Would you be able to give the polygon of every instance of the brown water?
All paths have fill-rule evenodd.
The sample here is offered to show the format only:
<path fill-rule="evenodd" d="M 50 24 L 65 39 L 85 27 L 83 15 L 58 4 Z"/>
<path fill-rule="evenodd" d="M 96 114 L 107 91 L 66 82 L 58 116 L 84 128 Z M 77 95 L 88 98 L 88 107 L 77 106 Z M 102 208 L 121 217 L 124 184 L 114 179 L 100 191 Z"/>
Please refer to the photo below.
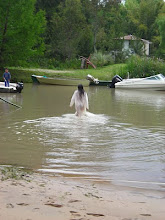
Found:
<path fill-rule="evenodd" d="M 0 165 L 14 165 L 48 173 L 58 176 L 78 177 L 88 179 L 104 181 L 119 185 L 123 185 L 160 190 L 165 190 L 165 92 L 130 91 L 116 90 L 103 87 L 92 87 L 86 88 L 89 97 L 90 111 L 88 115 L 78 119 L 74 114 L 74 108 L 70 109 L 69 102 L 75 87 L 70 87 L 39 85 L 26 84 L 22 94 L 0 94 L 0 96 L 7 100 L 22 106 L 21 110 L 0 100 Z"/>

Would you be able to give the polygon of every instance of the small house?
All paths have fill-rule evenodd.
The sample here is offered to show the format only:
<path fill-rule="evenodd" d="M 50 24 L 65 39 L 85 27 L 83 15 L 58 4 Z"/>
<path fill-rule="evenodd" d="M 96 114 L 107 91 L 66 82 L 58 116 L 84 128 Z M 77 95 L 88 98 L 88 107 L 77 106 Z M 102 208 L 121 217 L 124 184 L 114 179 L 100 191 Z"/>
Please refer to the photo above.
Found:
<path fill-rule="evenodd" d="M 122 51 L 129 51 L 130 53 L 134 53 L 134 49 L 132 47 L 132 43 L 133 41 L 139 43 L 137 42 L 142 42 L 143 46 L 143 48 L 142 49 L 145 55 L 149 56 L 150 52 L 150 46 L 151 42 L 147 40 L 138 38 L 135 36 L 131 35 L 127 35 L 119 38 L 116 39 L 121 40 L 123 40 L 123 46 Z"/>

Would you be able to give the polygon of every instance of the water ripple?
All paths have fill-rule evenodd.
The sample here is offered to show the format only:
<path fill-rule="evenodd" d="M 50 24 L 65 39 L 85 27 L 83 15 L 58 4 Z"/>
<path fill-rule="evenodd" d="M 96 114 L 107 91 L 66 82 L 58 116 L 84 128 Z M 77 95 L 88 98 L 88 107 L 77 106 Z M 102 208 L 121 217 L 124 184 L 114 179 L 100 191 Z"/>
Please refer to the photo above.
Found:
<path fill-rule="evenodd" d="M 48 117 L 24 121 L 23 127 L 23 131 L 39 141 L 45 148 L 45 158 L 44 162 L 39 170 L 43 172 L 48 172 L 62 175 L 83 176 L 87 176 L 93 178 L 97 177 L 106 180 L 112 179 L 116 181 L 120 180 L 137 181 L 149 181 L 153 182 L 156 181 L 161 183 L 165 182 L 165 178 L 163 174 L 164 166 L 163 158 L 165 138 L 163 129 L 161 126 L 152 128 L 140 127 L 135 127 L 131 124 L 118 122 L 115 118 L 104 115 L 96 115 L 89 113 L 85 117 L 79 118 L 72 114 L 67 114 L 60 117 Z M 19 127 L 20 126 L 15 126 L 17 136 L 21 136 L 23 133 Z"/>

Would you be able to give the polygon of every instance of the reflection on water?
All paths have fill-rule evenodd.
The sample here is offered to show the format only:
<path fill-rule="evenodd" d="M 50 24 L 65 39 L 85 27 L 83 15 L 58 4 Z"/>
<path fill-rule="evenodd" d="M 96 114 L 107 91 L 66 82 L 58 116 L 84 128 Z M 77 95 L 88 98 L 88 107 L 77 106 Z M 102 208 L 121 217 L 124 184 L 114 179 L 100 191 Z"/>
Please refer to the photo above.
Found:
<path fill-rule="evenodd" d="M 135 103 L 135 99 L 136 101 L 136 103 L 143 105 L 151 106 L 155 108 L 156 109 L 163 109 L 165 106 L 165 91 L 154 91 L 130 90 L 132 91 L 128 90 L 117 89 L 119 90 L 114 90 L 114 94 L 116 101 L 120 102 Z"/>
<path fill-rule="evenodd" d="M 75 88 L 73 87 L 44 86 L 32 87 L 29 84 L 22 94 L 20 101 L 24 107 L 13 114 L 13 107 L 9 106 L 7 111 L 2 107 L 4 103 L 0 103 L 0 111 L 1 115 L 7 112 L 10 117 L 1 118 L 0 133 L 1 131 L 0 164 L 14 164 L 34 169 L 55 175 L 78 177 L 108 181 L 112 181 L 116 184 L 136 186 L 145 188 L 164 189 L 165 185 L 165 177 L 164 173 L 165 167 L 164 155 L 165 131 L 165 113 L 164 108 L 165 102 L 165 93 L 160 92 L 154 93 L 148 93 L 132 91 L 112 90 L 105 88 L 88 88 L 88 93 L 91 113 L 79 118 L 74 115 L 74 110 L 69 108 L 70 99 Z"/>

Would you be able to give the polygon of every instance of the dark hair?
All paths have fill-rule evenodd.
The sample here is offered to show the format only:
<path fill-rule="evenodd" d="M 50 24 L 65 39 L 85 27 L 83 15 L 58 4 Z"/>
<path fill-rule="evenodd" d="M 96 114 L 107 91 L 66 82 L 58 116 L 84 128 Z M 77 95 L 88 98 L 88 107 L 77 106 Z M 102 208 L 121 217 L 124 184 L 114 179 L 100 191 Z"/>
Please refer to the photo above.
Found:
<path fill-rule="evenodd" d="M 84 92 L 83 85 L 81 84 L 78 85 L 78 89 L 79 93 L 81 99 L 83 94 L 84 96 Z"/>

